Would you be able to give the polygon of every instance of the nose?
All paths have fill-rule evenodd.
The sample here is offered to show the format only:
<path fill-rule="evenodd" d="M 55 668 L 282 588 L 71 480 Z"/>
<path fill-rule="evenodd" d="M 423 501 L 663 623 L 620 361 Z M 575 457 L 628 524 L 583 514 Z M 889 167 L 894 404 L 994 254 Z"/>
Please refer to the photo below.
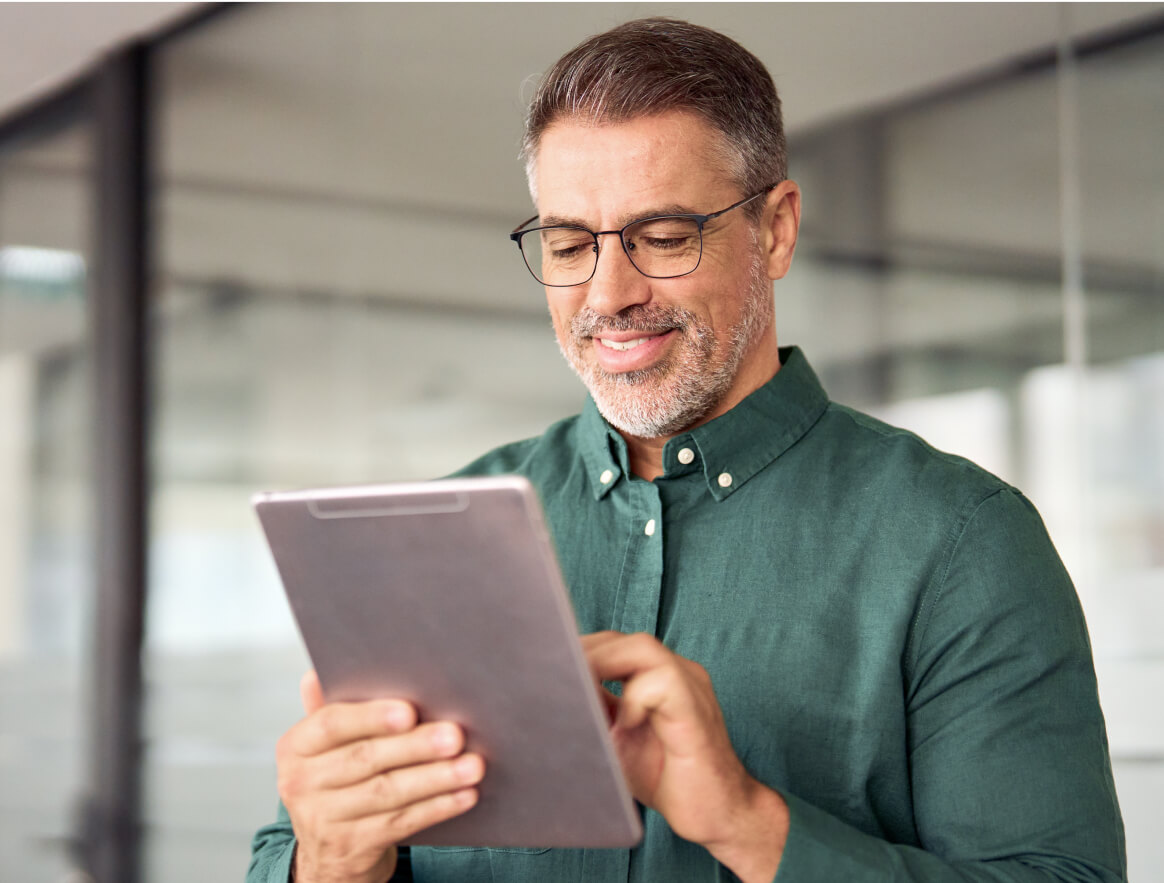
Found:
<path fill-rule="evenodd" d="M 630 306 L 645 303 L 651 299 L 651 280 L 637 270 L 622 247 L 620 238 L 616 233 L 600 236 L 599 254 L 594 275 L 587 284 L 586 304 L 599 314 L 613 316 Z"/>

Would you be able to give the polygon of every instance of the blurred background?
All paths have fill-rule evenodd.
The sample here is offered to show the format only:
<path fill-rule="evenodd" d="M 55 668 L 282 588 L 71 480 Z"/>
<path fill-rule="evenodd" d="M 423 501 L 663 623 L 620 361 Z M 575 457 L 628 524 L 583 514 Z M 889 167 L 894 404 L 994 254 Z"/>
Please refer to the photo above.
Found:
<path fill-rule="evenodd" d="M 1164 785 L 1164 181 L 1164 4 L 323 4 L 211 6 L 183 4 L 0 5 L 0 880 L 22 883 L 89 879 L 178 883 L 242 878 L 252 832 L 275 814 L 274 741 L 300 714 L 297 681 L 308 664 L 248 500 L 256 490 L 442 476 L 496 444 L 531 435 L 580 407 L 584 392 L 557 355 L 542 296 L 505 234 L 532 211 L 516 156 L 523 105 L 535 76 L 583 37 L 639 15 L 671 14 L 725 31 L 764 59 L 784 97 L 793 175 L 804 191 L 803 235 L 792 272 L 775 289 L 780 342 L 803 346 L 833 398 L 918 431 L 938 447 L 969 456 L 1025 491 L 1038 506 L 1075 580 L 1088 617 L 1125 821 L 1131 880 L 1164 880 L 1158 806 Z M 127 118 L 145 150 L 118 149 Z"/>

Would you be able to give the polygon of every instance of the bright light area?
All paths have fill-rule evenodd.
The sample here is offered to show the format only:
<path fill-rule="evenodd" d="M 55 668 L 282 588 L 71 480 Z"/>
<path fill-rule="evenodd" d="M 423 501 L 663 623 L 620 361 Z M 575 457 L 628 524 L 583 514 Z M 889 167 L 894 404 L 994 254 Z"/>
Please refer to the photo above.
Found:
<path fill-rule="evenodd" d="M 939 450 L 965 457 L 1007 481 L 1014 481 L 1014 466 L 1010 452 L 1011 410 L 1005 396 L 997 389 L 984 388 L 970 391 L 940 394 L 900 401 L 867 409 L 874 415 L 890 423 L 913 431 Z"/>
<path fill-rule="evenodd" d="M 55 285 L 70 284 L 83 277 L 85 270 L 84 260 L 77 252 L 28 246 L 8 246 L 0 249 L 0 277 L 6 281 Z"/>

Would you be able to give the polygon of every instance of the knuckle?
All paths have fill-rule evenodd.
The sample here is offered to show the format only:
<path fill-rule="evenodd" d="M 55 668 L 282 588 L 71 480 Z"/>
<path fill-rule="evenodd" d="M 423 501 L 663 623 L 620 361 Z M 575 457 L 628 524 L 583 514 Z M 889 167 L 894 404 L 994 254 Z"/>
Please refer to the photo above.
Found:
<path fill-rule="evenodd" d="M 698 663 L 694 663 L 694 674 L 696 679 L 702 687 L 708 690 L 713 690 L 713 680 L 709 671 L 702 665 Z"/>
<path fill-rule="evenodd" d="M 327 743 L 331 744 L 338 740 L 339 734 L 339 722 L 337 718 L 337 709 L 331 706 L 325 706 L 314 714 L 315 725 Z"/>
<path fill-rule="evenodd" d="M 347 750 L 348 760 L 350 764 L 358 768 L 367 769 L 371 767 L 373 763 L 373 753 L 371 743 L 367 740 L 360 740 L 351 744 Z"/>
<path fill-rule="evenodd" d="M 393 811 L 398 811 L 401 800 L 401 790 L 397 781 L 397 777 L 390 772 L 374 776 L 372 788 L 378 802 L 388 807 Z"/>
<path fill-rule="evenodd" d="M 403 839 L 414 833 L 416 829 L 409 825 L 409 821 L 412 814 L 408 807 L 393 809 L 385 814 L 383 834 L 386 839 L 394 843 Z"/>
<path fill-rule="evenodd" d="M 706 668 L 699 662 L 692 660 L 686 660 L 686 667 L 691 674 L 702 681 L 710 682 L 710 675 Z"/>
<path fill-rule="evenodd" d="M 284 804 L 294 803 L 303 792 L 303 780 L 296 770 L 290 770 L 284 767 L 279 767 L 277 778 L 277 791 Z"/>
<path fill-rule="evenodd" d="M 632 634 L 631 640 L 634 644 L 635 652 L 642 654 L 647 657 L 654 657 L 660 661 L 665 655 L 670 655 L 670 651 L 654 636 L 648 633 L 642 632 Z"/>
<path fill-rule="evenodd" d="M 289 759 L 294 753 L 292 731 L 288 730 L 277 741 L 275 747 L 275 753 L 276 763 L 281 765 Z"/>

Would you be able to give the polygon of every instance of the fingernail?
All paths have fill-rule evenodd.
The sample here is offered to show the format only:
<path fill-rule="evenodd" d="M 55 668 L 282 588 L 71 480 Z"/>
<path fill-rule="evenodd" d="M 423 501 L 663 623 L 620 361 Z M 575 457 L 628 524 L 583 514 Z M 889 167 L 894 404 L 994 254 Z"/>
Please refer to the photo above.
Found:
<path fill-rule="evenodd" d="M 432 737 L 433 743 L 438 750 L 445 752 L 452 751 L 459 747 L 459 734 L 454 725 L 446 724 L 435 728 Z"/>
<path fill-rule="evenodd" d="M 469 807 L 473 805 L 477 802 L 478 796 L 476 789 L 470 788 L 457 792 L 454 796 L 458 804 L 463 807 Z"/>
<path fill-rule="evenodd" d="M 469 782 L 477 779 L 480 774 L 480 767 L 479 762 L 476 757 L 470 756 L 465 756 L 458 760 L 455 765 L 455 770 L 458 777 L 463 781 Z"/>
<path fill-rule="evenodd" d="M 385 713 L 386 720 L 390 726 L 396 729 L 402 729 L 408 726 L 411 721 L 411 716 L 407 708 L 399 704 L 392 704 L 387 709 Z"/>

